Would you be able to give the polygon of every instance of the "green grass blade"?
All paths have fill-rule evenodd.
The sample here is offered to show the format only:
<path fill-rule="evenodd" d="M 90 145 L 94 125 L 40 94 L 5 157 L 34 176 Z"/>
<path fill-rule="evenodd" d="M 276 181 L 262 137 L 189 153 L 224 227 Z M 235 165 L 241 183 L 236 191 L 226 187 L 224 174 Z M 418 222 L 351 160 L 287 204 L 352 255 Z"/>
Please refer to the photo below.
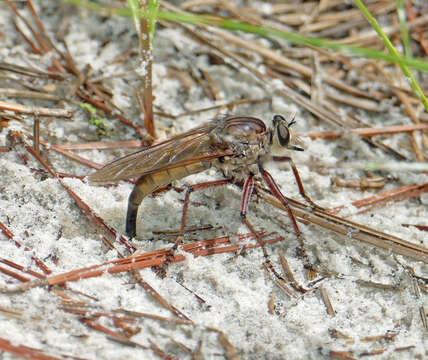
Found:
<path fill-rule="evenodd" d="M 160 0 L 148 0 L 147 15 L 148 21 L 149 19 L 150 31 L 153 41 L 155 30 L 155 26 L 158 15 L 159 8 L 160 4 Z"/>
<path fill-rule="evenodd" d="M 216 18 L 186 13 L 179 13 L 163 11 L 159 11 L 159 18 L 165 20 L 173 22 L 182 22 L 199 24 L 200 23 L 219 27 L 231 30 L 237 30 L 249 33 L 253 33 L 265 37 L 274 37 L 283 39 L 297 44 L 310 45 L 337 51 L 342 51 L 361 57 L 383 60 L 393 63 L 404 64 L 421 71 L 428 72 L 428 62 L 419 59 L 393 56 L 384 52 L 366 48 L 358 47 L 320 38 L 316 38 L 300 35 L 300 34 L 267 28 L 242 22 L 238 22 L 226 19 Z"/>
<path fill-rule="evenodd" d="M 138 0 L 128 0 L 128 5 L 131 12 L 132 19 L 135 27 L 137 31 L 138 34 L 140 26 L 139 20 L 140 18 L 140 10 L 138 2 Z"/>
<path fill-rule="evenodd" d="M 403 59 L 403 57 L 399 55 L 397 51 L 393 45 L 383 31 L 377 22 L 370 13 L 364 5 L 361 0 L 354 0 L 354 1 L 366 18 L 370 24 L 376 31 L 383 41 L 385 45 L 392 55 L 397 58 Z M 416 79 L 412 73 L 404 62 L 397 62 L 406 77 L 409 81 L 412 87 L 416 94 L 424 105 L 426 111 L 428 111 L 428 102 L 425 96 Z"/>
<path fill-rule="evenodd" d="M 283 39 L 298 44 L 310 45 L 323 48 L 338 51 L 342 51 L 357 56 L 368 58 L 383 60 L 392 63 L 403 64 L 419 71 L 428 72 L 428 62 L 420 59 L 401 56 L 396 56 L 384 52 L 371 49 L 344 44 L 334 41 L 318 38 L 308 37 L 295 33 L 283 31 L 231 20 L 199 15 L 188 13 L 180 13 L 165 11 L 158 11 L 158 18 L 167 21 L 180 23 L 205 24 L 219 27 L 231 30 L 240 31 L 257 34 L 264 37 L 274 37 Z M 61 0 L 78 6 L 85 7 L 93 11 L 106 15 L 133 16 L 128 8 L 115 8 L 102 6 L 86 0 Z M 143 16 L 143 11 L 140 15 Z"/>
<path fill-rule="evenodd" d="M 406 20 L 406 14 L 403 2 L 403 0 L 397 0 L 397 13 L 400 25 L 400 29 L 404 51 L 405 56 L 410 57 L 412 57 L 412 53 L 411 50 L 409 37 Z"/>

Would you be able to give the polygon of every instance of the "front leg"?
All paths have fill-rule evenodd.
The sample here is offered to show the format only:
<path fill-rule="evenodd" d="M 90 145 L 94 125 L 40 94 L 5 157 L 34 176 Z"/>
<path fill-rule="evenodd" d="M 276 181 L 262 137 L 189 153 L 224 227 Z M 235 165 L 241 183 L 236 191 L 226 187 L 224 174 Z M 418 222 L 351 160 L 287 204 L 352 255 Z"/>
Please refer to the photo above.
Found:
<path fill-rule="evenodd" d="M 305 192 L 298 170 L 294 162 L 291 157 L 283 156 L 273 156 L 272 159 L 277 162 L 288 162 L 290 165 L 297 183 L 300 195 L 311 205 L 314 209 L 325 210 L 324 208 L 315 204 Z"/>
<path fill-rule="evenodd" d="M 288 214 L 290 218 L 298 241 L 300 245 L 300 253 L 303 258 L 305 268 L 312 272 L 313 270 L 313 266 L 305 249 L 303 237 L 298 225 L 291 208 L 288 201 L 282 193 L 272 177 L 267 171 L 260 167 L 260 171 L 262 176 L 270 189 L 274 195 L 282 204 L 287 210 Z"/>

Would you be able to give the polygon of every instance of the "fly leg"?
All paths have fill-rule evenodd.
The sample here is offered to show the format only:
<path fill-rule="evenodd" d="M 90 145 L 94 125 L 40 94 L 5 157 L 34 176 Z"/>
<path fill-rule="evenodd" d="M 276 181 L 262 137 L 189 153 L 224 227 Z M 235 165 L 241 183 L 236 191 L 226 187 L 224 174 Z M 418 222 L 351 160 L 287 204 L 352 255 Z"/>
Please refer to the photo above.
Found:
<path fill-rule="evenodd" d="M 195 184 L 188 187 L 186 192 L 183 206 L 181 222 L 180 231 L 178 236 L 173 246 L 170 251 L 166 256 L 165 262 L 159 269 L 157 273 L 162 277 L 166 277 L 166 272 L 168 265 L 171 261 L 175 253 L 183 240 L 185 230 L 186 222 L 186 218 L 190 201 L 190 196 L 192 192 L 206 189 L 216 187 L 223 186 L 231 183 L 231 180 L 227 179 L 222 179 L 224 180 L 220 180 Z"/>
<path fill-rule="evenodd" d="M 300 195 L 305 199 L 307 203 L 311 205 L 314 209 L 317 209 L 324 210 L 324 209 L 313 202 L 310 198 L 305 192 L 299 173 L 295 164 L 291 157 L 281 156 L 273 156 L 273 160 L 277 162 L 288 162 L 290 165 L 297 183 Z"/>
<path fill-rule="evenodd" d="M 265 246 L 265 243 L 253 226 L 249 221 L 246 216 L 250 197 L 254 189 L 254 179 L 253 175 L 250 175 L 245 182 L 243 189 L 243 194 L 242 194 L 240 214 L 243 221 L 252 234 L 256 239 L 262 249 L 265 260 L 265 264 L 268 270 L 270 270 L 280 281 L 286 281 L 275 269 L 270 259 Z"/>
<path fill-rule="evenodd" d="M 272 177 L 267 171 L 260 167 L 260 172 L 268 186 L 275 196 L 282 204 L 287 210 L 289 217 L 290 218 L 298 241 L 300 245 L 299 253 L 303 257 L 304 263 L 305 268 L 312 272 L 313 270 L 313 266 L 307 254 L 305 249 L 303 237 L 293 213 L 288 201 L 281 192 L 279 188 Z"/>

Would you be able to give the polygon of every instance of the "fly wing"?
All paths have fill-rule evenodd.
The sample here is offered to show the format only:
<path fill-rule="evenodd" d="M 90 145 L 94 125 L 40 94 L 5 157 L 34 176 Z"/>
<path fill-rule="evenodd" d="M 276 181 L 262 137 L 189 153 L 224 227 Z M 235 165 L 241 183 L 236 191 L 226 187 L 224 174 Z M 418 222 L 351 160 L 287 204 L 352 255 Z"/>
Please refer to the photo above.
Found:
<path fill-rule="evenodd" d="M 211 122 L 155 145 L 146 148 L 134 153 L 118 159 L 106 165 L 95 173 L 89 176 L 89 179 L 92 184 L 100 184 L 138 177 L 152 173 L 162 169 L 180 166 L 181 163 L 186 165 L 206 159 L 211 159 L 225 155 L 224 151 L 215 151 L 210 142 L 210 133 L 216 126 L 216 122 Z"/>

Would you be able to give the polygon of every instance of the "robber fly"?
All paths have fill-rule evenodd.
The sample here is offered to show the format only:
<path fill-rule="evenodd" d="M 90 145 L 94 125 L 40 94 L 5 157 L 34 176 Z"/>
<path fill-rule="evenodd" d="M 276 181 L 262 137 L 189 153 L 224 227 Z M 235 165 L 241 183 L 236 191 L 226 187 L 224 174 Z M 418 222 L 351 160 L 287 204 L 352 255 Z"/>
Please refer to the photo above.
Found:
<path fill-rule="evenodd" d="M 296 121 L 287 122 L 283 116 L 275 115 L 270 126 L 266 126 L 263 121 L 255 117 L 239 116 L 231 116 L 212 121 L 159 143 L 111 162 L 89 177 L 91 184 L 100 184 L 138 177 L 136 184 L 129 197 L 126 221 L 126 234 L 131 237 L 135 237 L 138 208 L 145 197 L 172 182 L 213 167 L 222 173 L 225 179 L 190 186 L 186 194 L 180 233 L 184 233 L 185 221 L 190 193 L 195 190 L 224 185 L 228 183 L 243 184 L 243 191 L 241 205 L 241 216 L 244 222 L 261 244 L 262 242 L 254 228 L 246 218 L 248 203 L 254 188 L 255 180 L 264 180 L 272 193 L 287 209 L 297 236 L 303 248 L 303 241 L 300 237 L 300 231 L 287 200 L 283 195 L 271 176 L 263 167 L 264 163 L 269 160 L 289 162 L 291 166 L 301 194 L 309 203 L 314 204 L 305 194 L 298 172 L 290 157 L 272 155 L 276 147 L 299 151 L 304 149 L 298 146 L 290 128 Z"/>

